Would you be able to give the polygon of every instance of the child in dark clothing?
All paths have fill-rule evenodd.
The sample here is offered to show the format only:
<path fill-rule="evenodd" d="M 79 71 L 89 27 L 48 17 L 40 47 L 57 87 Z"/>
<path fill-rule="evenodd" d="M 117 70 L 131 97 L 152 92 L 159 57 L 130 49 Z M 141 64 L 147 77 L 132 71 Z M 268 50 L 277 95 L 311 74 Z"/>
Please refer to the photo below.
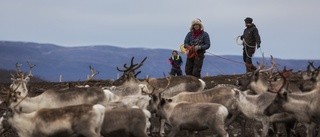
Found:
<path fill-rule="evenodd" d="M 169 60 L 172 66 L 170 74 L 171 75 L 175 76 L 175 75 L 179 76 L 182 75 L 182 71 L 180 66 L 181 66 L 183 62 L 181 57 L 175 49 L 172 53 L 172 57 L 169 58 Z"/>

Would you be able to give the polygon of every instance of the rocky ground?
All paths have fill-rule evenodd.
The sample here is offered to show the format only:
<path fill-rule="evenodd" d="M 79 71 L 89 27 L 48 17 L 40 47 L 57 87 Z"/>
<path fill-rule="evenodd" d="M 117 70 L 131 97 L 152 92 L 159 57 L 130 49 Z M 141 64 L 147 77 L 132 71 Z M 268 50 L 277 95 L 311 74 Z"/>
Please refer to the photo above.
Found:
<path fill-rule="evenodd" d="M 29 96 L 35 96 L 43 92 L 44 90 L 52 88 L 56 89 L 63 88 L 70 86 L 74 86 L 80 83 L 78 82 L 66 82 L 62 83 L 44 82 L 41 82 L 37 83 L 30 83 L 29 88 L 28 86 L 30 92 Z M 207 89 L 212 88 L 215 86 L 219 84 L 236 84 L 238 79 L 244 78 L 247 76 L 243 75 L 219 75 L 221 76 L 205 77 L 203 79 L 206 83 L 206 87 Z M 247 119 L 246 126 L 246 133 L 242 133 L 240 132 L 240 128 L 241 126 L 236 122 L 232 123 L 231 127 L 229 127 L 229 131 L 230 137 L 236 136 L 240 136 L 240 134 L 244 134 L 249 137 L 253 136 L 253 130 L 251 129 L 255 128 L 259 129 L 260 125 L 253 121 L 254 120 Z M 93 80 L 88 83 L 91 86 L 110 86 L 112 82 L 111 80 Z M 1 134 L 0 137 L 19 137 L 16 134 L 13 130 L 9 130 L 9 132 L 4 133 L 6 134 Z M 304 127 L 305 126 L 299 125 L 298 124 L 297 133 L 297 134 L 301 136 L 305 136 Z M 202 131 L 197 134 L 198 137 L 204 137 L 208 136 L 213 133 L 210 131 Z M 10 83 L 0 83 L 0 87 L 1 91 L 6 91 L 9 87 Z M 0 107 L 0 114 L 4 113 L 5 108 L 5 104 L 3 102 Z M 284 137 L 286 135 L 284 131 L 284 129 L 282 125 L 277 125 L 282 127 L 281 128 L 281 134 L 282 132 Z M 178 136 L 181 137 L 185 136 L 186 134 L 185 132 L 181 132 Z M 6 96 L 6 94 L 2 93 L 0 98 L 4 99 Z"/>

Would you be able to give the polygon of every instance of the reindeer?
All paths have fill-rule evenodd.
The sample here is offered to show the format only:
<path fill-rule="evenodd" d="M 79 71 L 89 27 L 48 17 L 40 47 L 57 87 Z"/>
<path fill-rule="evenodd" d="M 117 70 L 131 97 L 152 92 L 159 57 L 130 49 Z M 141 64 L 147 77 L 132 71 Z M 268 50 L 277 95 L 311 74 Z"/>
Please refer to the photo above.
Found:
<path fill-rule="evenodd" d="M 173 96 L 183 91 L 193 92 L 202 91 L 205 87 L 205 83 L 204 81 L 193 76 L 182 76 L 172 77 L 171 83 L 169 88 L 167 89 L 165 93 L 171 96 Z M 113 82 L 113 85 L 118 86 L 135 87 L 139 85 L 140 84 L 146 84 L 148 87 L 149 95 L 152 90 L 154 88 L 150 86 L 146 80 L 142 81 L 138 80 L 136 77 L 141 71 L 137 73 L 134 72 L 143 65 L 143 62 L 148 58 L 146 57 L 138 64 L 134 64 L 133 62 L 134 58 L 133 56 L 131 60 L 131 64 L 128 68 L 127 64 L 123 64 L 125 69 L 120 69 L 117 67 L 117 71 L 123 72 L 123 75 L 118 79 Z M 157 91 L 155 91 L 155 93 L 159 93 L 167 84 L 167 79 L 165 78 L 149 78 L 149 83 L 151 83 L 156 89 L 160 89 Z"/>
<path fill-rule="evenodd" d="M 313 137 L 314 135 L 314 127 L 318 124 L 320 124 L 320 105 L 319 107 L 320 99 L 319 101 L 320 95 L 320 75 L 319 71 L 318 71 L 315 78 L 317 82 L 316 83 L 316 88 L 308 92 L 297 94 L 299 93 L 289 93 L 285 91 L 276 95 L 276 97 L 271 104 L 270 103 L 265 112 L 266 115 L 271 115 L 277 113 L 281 113 L 286 112 L 292 114 L 295 119 L 299 122 L 303 123 L 306 126 L 307 130 L 307 136 L 309 137 Z"/>
<path fill-rule="evenodd" d="M 8 109 L 4 116 L 0 118 L 0 127 L 6 127 L 9 126 L 13 127 L 17 132 L 20 137 L 38 137 L 57 136 L 61 136 L 80 135 L 88 137 L 100 137 L 101 126 L 103 122 L 103 118 L 105 117 L 105 107 L 99 104 L 93 105 L 84 104 L 84 105 L 69 106 L 60 108 L 52 108 L 50 109 L 46 108 L 40 109 L 31 113 L 21 113 L 13 109 Z M 1 133 L 5 130 L 2 128 Z"/>
<path fill-rule="evenodd" d="M 141 126 L 146 126 L 146 130 L 145 132 L 149 134 L 150 132 L 150 128 L 151 124 L 149 120 L 151 117 L 151 113 L 148 111 L 154 111 L 157 109 L 152 105 L 150 105 L 151 100 L 150 96 L 144 95 L 133 95 L 129 96 L 126 96 L 120 97 L 116 100 L 109 102 L 106 106 L 106 108 L 111 109 L 123 109 L 138 108 L 144 111 L 145 117 L 146 120 L 140 120 L 138 123 L 144 123 L 141 121 L 146 121 L 146 124 L 140 125 L 142 124 L 137 124 L 137 119 L 141 119 L 141 114 L 134 111 L 128 110 L 120 111 L 125 113 L 121 114 L 117 111 L 117 117 L 110 117 L 109 113 L 106 115 L 105 122 L 107 125 L 112 126 L 112 123 L 106 121 L 106 119 L 112 118 L 115 123 L 114 128 L 111 128 L 115 130 L 118 128 L 123 128 L 130 131 L 127 132 L 138 132 L 135 134 L 139 134 L 142 135 L 141 129 L 138 128 Z M 124 122 L 129 119 L 121 119 L 121 118 L 134 116 L 136 114 L 136 118 L 130 120 L 132 121 L 127 121 L 127 122 L 128 124 L 122 126 L 117 124 L 118 120 Z M 110 129 L 106 129 L 106 132 L 109 133 L 113 130 Z M 133 125 L 138 125 L 135 127 L 131 125 Z M 128 123 L 128 122 L 132 122 L 132 124 Z M 121 135 L 116 135 L 119 136 Z"/>
<path fill-rule="evenodd" d="M 24 96 L 26 97 L 24 97 L 19 94 L 19 92 L 11 92 L 9 97 L 7 100 L 9 103 L 11 108 L 17 108 L 20 112 L 29 113 L 37 110 L 43 108 L 57 108 L 71 105 L 88 104 L 100 104 L 105 105 L 109 102 L 118 98 L 117 96 L 110 92 L 102 90 L 103 89 L 95 87 L 92 87 L 88 88 L 74 88 L 62 90 L 56 90 L 50 89 L 45 91 L 41 94 L 37 96 L 33 97 Z"/>
<path fill-rule="evenodd" d="M 103 121 L 101 133 L 104 136 L 125 136 L 144 137 L 148 137 L 146 130 L 150 127 L 150 124 L 149 119 L 151 115 L 149 111 L 137 108 L 125 108 L 121 109 L 117 109 L 107 110 L 105 113 L 104 121 Z"/>
<path fill-rule="evenodd" d="M 25 75 L 20 69 L 21 63 L 20 65 L 17 61 L 16 66 L 16 72 L 18 77 L 16 77 L 12 74 L 11 73 L 12 78 L 10 79 L 14 82 L 10 85 L 10 89 L 13 91 L 19 92 L 20 94 L 20 96 L 25 97 L 28 95 L 28 91 L 27 86 L 30 80 L 30 77 L 32 77 L 32 69 L 37 65 L 33 65 L 28 61 L 27 60 L 30 69 L 29 72 L 29 73 L 26 77 Z M 99 72 L 99 71 L 94 72 L 96 71 L 93 70 L 95 69 L 90 66 L 89 67 L 91 74 L 91 76 L 82 84 L 81 84 L 74 86 L 78 88 L 82 88 L 91 87 L 88 85 L 86 85 L 89 81 L 93 79 L 93 77 L 100 73 Z"/>
<path fill-rule="evenodd" d="M 267 116 L 263 113 L 264 111 L 272 101 L 275 97 L 275 94 L 273 93 L 267 92 L 257 95 L 250 95 L 246 94 L 239 90 L 234 89 L 236 93 L 235 100 L 235 105 L 232 107 L 234 107 L 241 111 L 246 117 L 250 119 L 254 119 L 262 123 L 263 127 L 262 132 L 262 137 L 266 137 L 268 132 L 268 130 L 270 123 L 269 117 Z"/>
<path fill-rule="evenodd" d="M 158 106 L 158 110 L 157 114 L 166 119 L 172 127 L 171 131 L 168 135 L 168 137 L 174 137 L 179 130 L 198 131 L 209 129 L 212 131 L 216 131 L 219 135 L 224 137 L 228 137 L 228 133 L 224 130 L 225 125 L 225 121 L 229 113 L 228 112 L 227 108 L 222 105 L 213 103 L 189 103 L 187 102 L 173 103 L 171 99 L 167 99 L 161 98 L 160 103 L 156 106 Z"/>
<path fill-rule="evenodd" d="M 28 62 L 30 68 L 30 72 L 28 76 L 24 78 L 24 74 L 20 71 L 18 63 L 16 64 L 17 72 L 21 77 L 25 81 L 21 81 L 19 77 L 11 86 L 11 90 L 8 93 L 8 97 L 6 101 L 10 106 L 12 108 L 17 108 L 19 112 L 29 113 L 37 110 L 41 108 L 57 108 L 66 106 L 70 105 L 91 104 L 100 104 L 105 105 L 109 102 L 118 98 L 116 95 L 107 90 L 103 90 L 100 88 L 95 87 L 83 88 L 71 88 L 56 90 L 52 89 L 48 89 L 38 96 L 32 97 L 27 96 L 28 92 L 26 86 L 30 76 L 32 76 L 32 70 L 33 66 Z M 91 79 L 100 72 L 95 73 L 93 68 L 90 65 L 89 67 L 92 74 L 90 78 L 82 85 L 84 85 Z"/>
<path fill-rule="evenodd" d="M 233 103 L 233 99 L 235 94 L 236 93 L 232 91 L 230 87 L 221 87 L 205 90 L 202 92 L 182 92 L 172 97 L 164 95 L 165 91 L 170 87 L 171 81 L 173 77 L 168 77 L 170 78 L 167 78 L 168 83 L 166 87 L 161 90 L 157 89 L 158 91 L 162 91 L 158 94 L 154 94 L 156 93 L 154 92 L 156 88 L 150 83 L 148 78 L 147 81 L 148 83 L 153 89 L 151 96 L 152 99 L 150 104 L 153 105 L 157 105 L 161 99 L 161 98 L 165 98 L 170 99 L 172 103 L 186 102 L 193 103 L 218 103 L 223 105 L 229 110 L 231 110 L 231 107 Z M 164 128 L 165 120 L 163 117 L 161 120 L 160 133 L 160 135 L 163 136 L 165 135 Z M 236 113 L 233 118 L 232 117 L 228 123 L 226 124 L 230 124 L 237 115 Z M 156 113 L 156 109 L 152 109 L 154 110 L 149 110 L 152 112 Z M 152 106 L 151 108 L 158 108 L 156 107 L 158 106 Z"/>

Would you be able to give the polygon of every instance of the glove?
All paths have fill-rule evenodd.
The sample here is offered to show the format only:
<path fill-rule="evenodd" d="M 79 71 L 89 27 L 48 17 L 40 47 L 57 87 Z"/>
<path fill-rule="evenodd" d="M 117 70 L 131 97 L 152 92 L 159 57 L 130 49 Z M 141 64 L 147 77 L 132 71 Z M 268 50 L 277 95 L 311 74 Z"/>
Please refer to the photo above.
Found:
<path fill-rule="evenodd" d="M 257 49 L 261 48 L 260 47 L 260 44 L 257 44 Z"/>
<path fill-rule="evenodd" d="M 202 46 L 198 45 L 196 46 L 195 47 L 196 52 L 197 51 L 201 49 L 201 47 Z"/>
<path fill-rule="evenodd" d="M 239 38 L 242 40 L 243 40 L 243 35 Z"/>

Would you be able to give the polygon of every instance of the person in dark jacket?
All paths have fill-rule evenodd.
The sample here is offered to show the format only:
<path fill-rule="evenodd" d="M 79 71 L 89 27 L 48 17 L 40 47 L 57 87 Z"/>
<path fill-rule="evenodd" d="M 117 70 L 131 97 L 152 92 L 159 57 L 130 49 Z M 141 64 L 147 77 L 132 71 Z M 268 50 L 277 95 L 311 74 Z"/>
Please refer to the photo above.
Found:
<path fill-rule="evenodd" d="M 192 75 L 196 77 L 201 78 L 201 69 L 202 69 L 205 51 L 206 50 L 210 48 L 210 40 L 209 35 L 208 33 L 204 31 L 204 27 L 200 19 L 199 20 L 198 18 L 193 20 L 191 24 L 190 31 L 186 36 L 184 42 L 184 48 L 186 48 L 188 52 L 187 55 L 187 59 L 185 67 L 185 71 L 186 75 Z"/>
<path fill-rule="evenodd" d="M 179 76 L 182 75 L 182 71 L 180 66 L 182 65 L 183 61 L 180 55 L 177 54 L 179 53 L 175 50 L 173 50 L 172 55 L 169 59 L 170 62 L 172 66 L 170 74 L 171 75 L 175 76 L 175 75 Z"/>
<path fill-rule="evenodd" d="M 246 28 L 244 31 L 243 36 L 242 34 L 241 39 L 243 42 L 243 59 L 246 64 L 246 72 L 251 72 L 257 69 L 252 63 L 252 58 L 256 48 L 259 49 L 260 47 L 261 41 L 260 36 L 258 30 L 253 22 L 253 19 L 249 17 L 248 17 L 244 19 Z"/>

